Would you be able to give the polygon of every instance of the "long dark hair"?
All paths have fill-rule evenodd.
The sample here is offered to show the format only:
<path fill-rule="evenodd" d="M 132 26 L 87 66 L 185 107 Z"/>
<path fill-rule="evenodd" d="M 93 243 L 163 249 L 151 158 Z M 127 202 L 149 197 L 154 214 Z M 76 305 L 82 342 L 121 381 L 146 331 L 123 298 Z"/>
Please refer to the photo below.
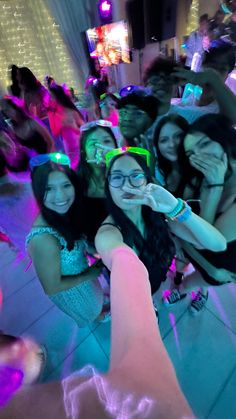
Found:
<path fill-rule="evenodd" d="M 66 240 L 68 249 L 71 250 L 74 246 L 75 240 L 82 238 L 82 228 L 81 226 L 82 222 L 80 216 L 80 209 L 82 204 L 81 191 L 77 175 L 73 170 L 66 166 L 57 164 L 52 162 L 47 163 L 37 167 L 33 170 L 31 175 L 33 191 L 42 215 L 48 225 L 52 227 L 62 235 Z M 66 175 L 75 189 L 75 199 L 67 213 L 62 215 L 48 208 L 44 204 L 45 195 L 49 174 L 55 171 L 60 171 Z"/>
<path fill-rule="evenodd" d="M 82 115 L 80 111 L 78 110 L 73 102 L 70 98 L 65 92 L 62 86 L 58 85 L 54 83 L 50 83 L 52 84 L 49 84 L 49 90 L 54 96 L 57 103 L 58 101 L 58 104 L 66 108 L 71 109 L 77 112 L 80 116 L 82 121 L 84 120 Z"/>
<path fill-rule="evenodd" d="M 17 74 L 19 70 L 19 66 L 18 68 L 17 66 L 13 64 L 9 67 L 10 71 L 11 79 L 12 83 L 9 89 L 10 89 L 10 93 L 14 96 L 19 97 L 21 96 L 21 91 L 17 77 Z"/>
<path fill-rule="evenodd" d="M 114 134 L 111 128 L 97 125 L 96 126 L 82 132 L 80 139 L 80 162 L 77 171 L 81 186 L 83 189 L 83 195 L 87 195 L 89 184 L 89 180 L 93 177 L 93 173 L 92 169 L 91 164 L 87 163 L 86 158 L 86 143 L 88 138 L 91 133 L 95 131 L 99 128 L 103 129 L 106 132 L 113 138 L 115 147 L 117 146 L 117 142 Z M 105 177 L 105 165 L 104 167 L 104 179 Z"/>
<path fill-rule="evenodd" d="M 212 140 L 220 144 L 226 154 L 228 159 L 236 159 L 236 132 L 232 125 L 231 121 L 226 117 L 220 114 L 208 114 L 203 116 L 198 119 L 190 126 L 187 134 L 193 134 L 197 132 L 200 132 L 204 134 Z M 200 190 L 204 175 L 190 165 L 189 167 L 189 171 L 186 175 L 184 180 L 185 186 L 188 185 L 193 191 L 193 197 L 199 197 Z M 229 160 L 228 162 L 228 170 L 226 174 L 226 179 L 230 176 L 232 172 L 232 168 Z"/>
<path fill-rule="evenodd" d="M 180 175 L 182 175 L 188 161 L 185 155 L 182 151 L 183 151 L 183 141 L 186 134 L 188 132 L 189 126 L 188 122 L 182 117 L 176 114 L 171 114 L 163 117 L 160 121 L 155 130 L 153 139 L 157 157 L 157 162 L 158 168 L 161 172 L 164 177 L 165 183 L 168 177 L 172 170 L 172 166 L 171 162 L 162 155 L 159 148 L 159 138 L 161 130 L 163 126 L 169 123 L 175 124 L 177 126 L 183 131 L 183 134 L 178 149 L 178 159 L 179 171 Z"/>
<path fill-rule="evenodd" d="M 133 158 L 140 165 L 146 176 L 148 184 L 149 183 L 154 181 L 144 159 L 140 155 L 133 153 L 124 153 L 113 158 L 107 173 L 105 185 L 105 191 L 108 211 L 117 226 L 119 226 L 123 234 L 124 242 L 133 248 L 136 248 L 143 262 L 149 271 L 154 267 L 158 259 L 160 262 L 163 269 L 168 269 L 175 253 L 175 247 L 170 234 L 164 215 L 154 212 L 149 206 L 142 206 L 142 215 L 145 225 L 145 237 L 143 237 L 137 227 L 113 201 L 110 192 L 108 178 L 115 161 L 126 155 Z"/>
<path fill-rule="evenodd" d="M 26 108 L 25 102 L 17 97 L 13 96 L 6 95 L 1 99 L 1 103 L 4 107 L 4 103 L 5 104 L 13 109 L 17 112 L 20 117 L 21 120 L 24 121 L 32 117 L 28 112 Z M 17 122 L 13 120 L 12 120 L 13 125 Z M 4 112 L 3 110 L 3 114 L 5 114 Z"/>

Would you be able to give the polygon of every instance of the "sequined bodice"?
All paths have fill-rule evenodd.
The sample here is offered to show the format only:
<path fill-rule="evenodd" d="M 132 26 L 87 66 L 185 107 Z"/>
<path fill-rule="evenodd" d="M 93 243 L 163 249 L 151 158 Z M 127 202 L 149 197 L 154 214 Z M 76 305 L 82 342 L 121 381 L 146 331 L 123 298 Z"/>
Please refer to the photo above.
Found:
<path fill-rule="evenodd" d="M 30 232 L 26 238 L 26 247 L 30 241 L 37 235 L 42 234 L 50 234 L 54 236 L 59 242 L 61 247 L 60 253 L 61 261 L 61 272 L 62 276 L 71 275 L 76 275 L 84 271 L 88 266 L 88 261 L 86 257 L 86 242 L 82 239 L 76 241 L 73 249 L 68 251 L 67 247 L 67 243 L 65 239 L 54 229 L 50 227 L 33 227 Z"/>

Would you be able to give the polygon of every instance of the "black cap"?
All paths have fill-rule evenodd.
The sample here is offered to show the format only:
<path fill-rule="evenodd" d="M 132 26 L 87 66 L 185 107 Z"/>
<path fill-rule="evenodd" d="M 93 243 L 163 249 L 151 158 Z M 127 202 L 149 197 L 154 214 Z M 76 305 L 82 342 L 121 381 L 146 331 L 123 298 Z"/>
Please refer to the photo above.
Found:
<path fill-rule="evenodd" d="M 125 96 L 120 99 L 118 105 L 118 109 L 122 109 L 123 108 L 127 105 L 133 105 L 142 110 L 146 112 L 150 118 L 154 121 L 155 120 L 157 116 L 158 106 L 158 101 L 154 96 L 147 94 L 143 92 L 134 92 Z"/>

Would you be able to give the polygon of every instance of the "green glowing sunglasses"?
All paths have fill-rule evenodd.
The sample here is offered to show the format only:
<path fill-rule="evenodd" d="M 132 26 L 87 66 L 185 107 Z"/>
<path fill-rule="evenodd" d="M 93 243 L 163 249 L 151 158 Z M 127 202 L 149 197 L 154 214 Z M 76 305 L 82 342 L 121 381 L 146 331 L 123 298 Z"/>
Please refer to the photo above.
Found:
<path fill-rule="evenodd" d="M 70 167 L 70 158 L 65 154 L 57 152 L 53 153 L 43 154 L 40 154 L 35 156 L 31 158 L 29 163 L 31 171 L 32 169 L 36 167 L 45 164 L 50 161 L 62 165 L 66 165 Z"/>
<path fill-rule="evenodd" d="M 109 165 L 111 161 L 114 157 L 123 153 L 131 153 L 138 154 L 144 157 L 145 157 L 147 166 L 150 167 L 150 165 L 151 155 L 149 151 L 140 147 L 125 146 L 123 147 L 114 149 L 106 153 L 105 157 L 106 163 L 106 167 L 109 167 Z"/>

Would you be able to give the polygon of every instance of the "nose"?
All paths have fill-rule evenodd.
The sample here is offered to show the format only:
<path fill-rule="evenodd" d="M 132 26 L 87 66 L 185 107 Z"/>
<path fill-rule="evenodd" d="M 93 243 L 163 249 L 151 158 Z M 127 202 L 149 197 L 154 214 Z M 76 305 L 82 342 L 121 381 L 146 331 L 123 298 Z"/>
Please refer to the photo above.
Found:
<path fill-rule="evenodd" d="M 55 192 L 55 201 L 58 202 L 63 202 L 66 198 L 66 193 L 64 189 L 62 188 L 57 188 Z"/>

